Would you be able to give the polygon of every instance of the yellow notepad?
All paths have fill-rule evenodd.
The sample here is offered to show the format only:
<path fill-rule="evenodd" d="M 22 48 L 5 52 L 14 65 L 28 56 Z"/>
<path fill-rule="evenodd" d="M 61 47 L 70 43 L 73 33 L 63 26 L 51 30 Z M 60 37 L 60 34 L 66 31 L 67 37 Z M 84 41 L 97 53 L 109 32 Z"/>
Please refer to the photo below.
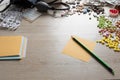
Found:
<path fill-rule="evenodd" d="M 0 57 L 11 56 L 20 56 L 22 53 L 22 47 L 24 40 L 23 42 L 24 38 L 23 36 L 0 36 Z"/>
<path fill-rule="evenodd" d="M 63 51 L 64 54 L 68 55 L 77 59 L 79 59 L 83 61 L 88 62 L 90 59 L 90 55 L 82 48 L 77 44 L 70 38 L 70 39 L 64 48 Z M 95 46 L 95 42 L 91 41 L 81 38 L 78 36 L 74 36 L 76 39 L 86 46 L 88 46 L 86 47 L 92 51 L 93 50 Z"/>

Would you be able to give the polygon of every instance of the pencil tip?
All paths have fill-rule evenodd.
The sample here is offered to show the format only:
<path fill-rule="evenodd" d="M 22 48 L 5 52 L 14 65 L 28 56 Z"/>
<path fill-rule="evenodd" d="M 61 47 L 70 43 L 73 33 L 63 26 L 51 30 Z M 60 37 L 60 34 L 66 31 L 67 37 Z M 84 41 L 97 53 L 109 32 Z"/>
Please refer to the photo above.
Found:
<path fill-rule="evenodd" d="M 111 73 L 114 77 L 115 74 L 113 70 L 110 70 Z"/>

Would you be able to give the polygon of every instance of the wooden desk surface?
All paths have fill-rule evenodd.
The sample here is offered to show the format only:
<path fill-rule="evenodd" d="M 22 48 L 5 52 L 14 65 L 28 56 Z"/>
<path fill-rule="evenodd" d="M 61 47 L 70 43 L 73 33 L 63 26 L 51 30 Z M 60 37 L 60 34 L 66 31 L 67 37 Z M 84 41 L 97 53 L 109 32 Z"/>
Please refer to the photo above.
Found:
<path fill-rule="evenodd" d="M 100 36 L 98 32 L 97 23 L 98 23 L 95 18 L 94 20 L 93 17 L 90 21 L 88 15 L 80 16 L 74 15 L 69 17 L 59 18 L 54 18 L 48 15 L 44 15 L 32 23 L 30 23 L 27 21 L 23 20 L 21 25 L 16 31 L 0 30 L 0 35 L 22 35 L 27 37 L 28 39 L 27 50 L 27 54 L 26 58 L 20 61 L 0 61 L 0 80 L 120 80 L 120 53 L 116 53 L 103 45 L 99 44 L 96 44 L 96 46 L 93 52 L 97 53 L 96 54 L 113 68 L 115 72 L 115 76 L 112 75 L 105 69 L 96 61 L 92 58 L 91 58 L 90 62 L 87 63 L 73 58 L 69 56 L 62 54 L 62 51 L 67 42 L 70 38 L 71 35 L 77 35 L 83 38 L 85 38 L 89 40 L 95 41 L 100 39 Z"/>

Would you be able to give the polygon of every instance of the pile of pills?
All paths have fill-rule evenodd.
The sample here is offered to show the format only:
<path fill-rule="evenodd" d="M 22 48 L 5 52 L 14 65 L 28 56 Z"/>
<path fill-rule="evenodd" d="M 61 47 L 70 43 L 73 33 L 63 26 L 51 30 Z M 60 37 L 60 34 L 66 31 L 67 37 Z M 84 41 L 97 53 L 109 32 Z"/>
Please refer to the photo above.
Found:
<path fill-rule="evenodd" d="M 80 15 L 83 14 L 88 14 L 86 13 L 91 14 L 93 12 L 97 14 L 97 15 L 102 14 L 104 13 L 104 9 L 101 5 L 101 4 L 100 2 L 98 6 L 96 5 L 94 4 L 96 3 L 87 2 L 89 3 L 84 3 L 80 0 L 68 0 L 64 3 L 68 3 L 66 4 L 70 5 L 70 10 L 67 11 L 66 14 L 62 14 L 61 17 L 66 16 L 66 17 L 76 14 Z M 89 18 L 90 20 L 92 19 L 90 18 Z M 94 16 L 94 15 L 93 14 L 93 16 Z"/>
<path fill-rule="evenodd" d="M 90 12 L 92 10 L 90 8 L 86 7 L 82 4 L 80 4 L 80 1 L 74 1 L 74 4 L 72 4 L 68 2 L 65 3 L 71 4 L 70 5 L 71 7 L 69 11 L 68 10 L 68 15 L 72 15 L 77 13 L 79 16 L 81 13 L 85 14 Z"/>
<path fill-rule="evenodd" d="M 102 44 L 107 46 L 108 47 L 113 49 L 114 51 L 119 52 L 120 52 L 120 42 L 118 37 L 116 36 L 114 39 L 110 34 L 108 37 L 104 37 L 100 40 L 96 42 L 101 43 L 102 43 Z"/>
<path fill-rule="evenodd" d="M 98 26 L 100 29 L 103 28 L 101 29 L 105 28 L 109 28 L 113 26 L 111 21 L 106 18 L 104 17 L 106 16 L 100 16 L 98 19 L 99 23 Z"/>
<path fill-rule="evenodd" d="M 98 20 L 99 22 L 98 26 L 100 30 L 99 29 L 100 36 L 101 34 L 103 38 L 100 40 L 96 42 L 103 44 L 104 44 L 108 47 L 113 49 L 115 51 L 120 52 L 120 20 L 118 20 L 115 24 L 114 26 L 111 21 L 106 18 L 104 17 L 106 16 L 100 16 Z"/>

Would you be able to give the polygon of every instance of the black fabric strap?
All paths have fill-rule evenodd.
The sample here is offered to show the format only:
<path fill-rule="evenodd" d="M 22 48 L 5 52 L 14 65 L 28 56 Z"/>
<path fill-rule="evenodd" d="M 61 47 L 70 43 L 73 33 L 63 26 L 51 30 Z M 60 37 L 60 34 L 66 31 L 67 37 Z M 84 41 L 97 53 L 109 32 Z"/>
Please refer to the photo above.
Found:
<path fill-rule="evenodd" d="M 1 0 L 0 3 L 3 1 L 4 0 Z"/>
<path fill-rule="evenodd" d="M 62 2 L 56 2 L 60 0 L 53 0 L 53 1 L 48 3 L 52 8 L 50 9 L 55 10 L 69 10 L 70 8 L 71 7 L 67 4 Z M 56 5 L 62 5 L 66 7 L 64 8 L 58 8 L 60 9 L 53 7 Z"/>
<path fill-rule="evenodd" d="M 58 1 L 59 0 L 54 0 L 50 2 L 48 2 L 49 5 L 54 3 Z"/>
<path fill-rule="evenodd" d="M 71 7 L 67 4 L 62 2 L 55 2 L 57 3 L 50 4 L 52 7 L 51 9 L 54 10 L 69 10 L 70 8 Z M 53 7 L 54 6 L 56 5 L 62 5 L 66 7 L 64 8 L 57 8 Z"/>

